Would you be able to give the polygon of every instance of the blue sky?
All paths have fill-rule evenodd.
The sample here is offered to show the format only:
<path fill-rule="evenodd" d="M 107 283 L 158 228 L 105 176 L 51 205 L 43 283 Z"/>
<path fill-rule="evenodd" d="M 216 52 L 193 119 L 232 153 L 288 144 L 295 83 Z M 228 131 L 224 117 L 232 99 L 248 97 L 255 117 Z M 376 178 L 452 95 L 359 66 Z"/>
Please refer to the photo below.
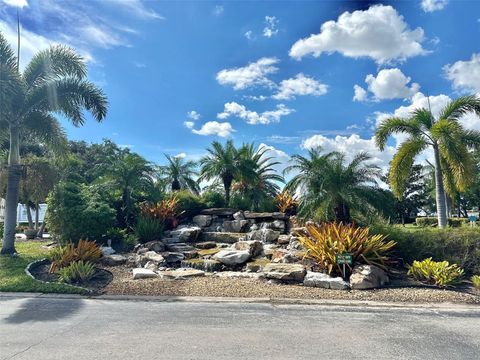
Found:
<path fill-rule="evenodd" d="M 351 153 L 362 150 L 371 152 L 378 164 L 386 167 L 401 137 L 394 138 L 385 152 L 378 152 L 371 138 L 376 123 L 388 115 L 406 116 L 414 107 L 426 106 L 428 93 L 433 111 L 437 111 L 451 98 L 467 93 L 480 93 L 480 44 L 480 1 L 417 0 L 407 1 L 286 1 L 242 2 L 218 1 L 176 2 L 125 0 L 56 1 L 52 0 L 0 0 L 0 31 L 15 44 L 15 6 L 19 6 L 22 28 L 22 64 L 36 51 L 55 43 L 66 43 L 74 47 L 88 59 L 90 78 L 104 89 L 110 101 L 109 115 L 103 124 L 90 123 L 80 129 L 65 123 L 70 138 L 96 142 L 109 138 L 140 153 L 152 161 L 163 162 L 163 153 L 198 159 L 212 141 L 233 138 L 236 143 L 253 142 L 271 147 L 271 155 L 286 163 L 289 154 L 304 152 L 308 148 L 320 145 L 327 150 L 339 150 Z M 480 119 L 467 115 L 463 125 L 480 130 Z"/>

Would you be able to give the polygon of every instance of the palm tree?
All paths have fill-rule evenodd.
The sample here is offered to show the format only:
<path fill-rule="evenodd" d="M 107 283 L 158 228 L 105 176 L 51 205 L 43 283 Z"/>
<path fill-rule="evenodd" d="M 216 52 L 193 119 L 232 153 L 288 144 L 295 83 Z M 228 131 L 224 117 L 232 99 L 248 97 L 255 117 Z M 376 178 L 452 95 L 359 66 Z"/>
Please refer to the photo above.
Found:
<path fill-rule="evenodd" d="M 101 90 L 86 79 L 87 69 L 84 60 L 72 49 L 62 46 L 53 46 L 36 54 L 21 74 L 18 59 L 2 34 L 0 32 L 0 133 L 8 132 L 9 136 L 8 167 L 4 237 L 1 254 L 15 253 L 14 242 L 15 238 L 16 212 L 19 195 L 19 184 L 22 172 L 22 168 L 19 149 L 22 136 L 25 132 L 29 132 L 45 143 L 57 148 L 66 144 L 64 131 L 55 115 L 60 114 L 69 120 L 76 126 L 84 125 L 85 119 L 82 109 L 88 110 L 96 121 L 100 121 L 105 118 L 107 111 L 107 99 Z"/>
<path fill-rule="evenodd" d="M 177 156 L 171 156 L 164 154 L 168 161 L 168 165 L 160 167 L 161 174 L 166 182 L 170 183 L 171 191 L 176 191 L 184 189 L 188 189 L 195 194 L 199 194 L 199 186 L 197 182 L 193 177 L 198 176 L 198 174 L 195 170 L 197 166 L 195 162 L 191 161 L 184 161 L 181 157 Z"/>
<path fill-rule="evenodd" d="M 365 152 L 357 154 L 349 164 L 345 164 L 345 154 L 338 152 L 322 153 L 320 148 L 309 150 L 308 157 L 297 155 L 292 156 L 292 164 L 284 170 L 286 174 L 293 172 L 297 174 L 285 185 L 288 191 L 300 193 L 299 215 L 303 217 L 319 217 L 324 220 L 333 219 L 338 222 L 351 223 L 351 210 L 366 212 L 379 206 L 377 202 L 382 193 L 377 185 L 376 180 L 380 178 L 380 169 L 370 163 L 371 157 Z"/>
<path fill-rule="evenodd" d="M 407 139 L 401 144 L 392 160 L 388 180 L 394 194 L 399 197 L 404 192 L 409 175 L 416 156 L 428 148 L 433 149 L 434 156 L 435 176 L 436 204 L 439 228 L 445 228 L 447 224 L 447 210 L 445 188 L 446 184 L 453 185 L 459 191 L 463 191 L 471 181 L 474 173 L 475 163 L 470 148 L 480 147 L 480 132 L 464 129 L 458 120 L 467 113 L 473 112 L 480 116 L 480 99 L 474 96 L 464 96 L 450 102 L 442 109 L 436 120 L 430 109 L 423 108 L 414 110 L 408 119 L 394 117 L 383 120 L 378 127 L 375 136 L 375 140 L 378 147 L 383 150 L 390 135 L 400 133 L 408 135 Z"/>
<path fill-rule="evenodd" d="M 238 153 L 238 170 L 233 187 L 237 192 L 251 204 L 252 210 L 258 210 L 262 202 L 274 197 L 280 191 L 279 183 L 284 182 L 283 177 L 275 173 L 274 166 L 278 165 L 279 161 L 274 161 L 273 158 L 267 155 L 268 149 L 264 147 L 256 150 L 253 143 L 249 144 L 243 144 Z"/>
<path fill-rule="evenodd" d="M 115 155 L 114 159 L 109 166 L 105 169 L 107 175 L 102 181 L 114 190 L 118 190 L 118 194 L 121 199 L 120 210 L 119 212 L 120 218 L 118 219 L 122 226 L 129 227 L 134 225 L 135 200 L 139 200 L 143 193 L 150 190 L 154 181 L 154 170 L 150 163 L 138 154 L 132 153 L 127 149 L 121 150 L 119 154 Z"/>
<path fill-rule="evenodd" d="M 218 141 L 212 142 L 211 148 L 207 148 L 208 155 L 204 157 L 200 160 L 201 168 L 201 175 L 199 180 L 209 180 L 216 179 L 220 180 L 224 187 L 226 204 L 229 205 L 230 201 L 230 195 L 232 184 L 238 171 L 238 151 L 235 147 L 232 140 L 228 140 L 223 147 Z"/>

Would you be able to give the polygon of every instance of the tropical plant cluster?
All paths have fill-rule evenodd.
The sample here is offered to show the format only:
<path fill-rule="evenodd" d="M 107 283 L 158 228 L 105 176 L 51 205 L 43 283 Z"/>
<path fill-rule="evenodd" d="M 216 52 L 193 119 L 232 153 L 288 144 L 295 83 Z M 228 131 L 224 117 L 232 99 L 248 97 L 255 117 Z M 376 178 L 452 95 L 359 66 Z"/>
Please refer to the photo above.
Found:
<path fill-rule="evenodd" d="M 421 261 L 414 261 L 412 265 L 409 267 L 408 274 L 417 280 L 422 281 L 441 287 L 451 286 L 457 284 L 460 280 L 464 272 L 458 265 L 454 264 L 450 265 L 448 261 L 437 262 L 432 260 L 432 258 L 428 258 Z"/>

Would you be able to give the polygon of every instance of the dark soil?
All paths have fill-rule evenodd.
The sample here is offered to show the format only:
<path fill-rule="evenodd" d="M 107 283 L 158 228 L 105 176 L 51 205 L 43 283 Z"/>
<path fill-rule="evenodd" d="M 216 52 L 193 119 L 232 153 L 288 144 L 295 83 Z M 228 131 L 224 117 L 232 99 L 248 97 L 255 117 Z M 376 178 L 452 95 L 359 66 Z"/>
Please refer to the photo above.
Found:
<path fill-rule="evenodd" d="M 72 283 L 71 285 L 82 287 L 87 289 L 96 294 L 100 294 L 103 293 L 103 289 L 113 280 L 113 276 L 111 272 L 107 270 L 99 268 L 96 268 L 95 274 L 89 281 L 81 283 Z M 30 269 L 30 273 L 38 280 L 48 282 L 58 282 L 58 274 L 49 274 L 50 263 L 42 263 L 34 266 Z"/>

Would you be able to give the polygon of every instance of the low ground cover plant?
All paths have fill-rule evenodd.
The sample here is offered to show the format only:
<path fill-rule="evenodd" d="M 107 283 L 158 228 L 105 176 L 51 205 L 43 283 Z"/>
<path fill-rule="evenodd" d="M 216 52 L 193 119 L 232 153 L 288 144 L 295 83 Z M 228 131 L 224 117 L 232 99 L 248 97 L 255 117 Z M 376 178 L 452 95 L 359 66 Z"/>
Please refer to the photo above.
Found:
<path fill-rule="evenodd" d="M 75 262 L 70 263 L 69 265 L 58 270 L 59 280 L 63 282 L 70 283 L 80 283 L 88 281 L 94 276 L 95 272 L 95 266 L 92 262 L 80 260 Z"/>
<path fill-rule="evenodd" d="M 441 288 L 458 284 L 465 271 L 455 264 L 450 265 L 448 261 L 443 261 L 437 262 L 432 260 L 432 258 L 428 258 L 421 261 L 414 261 L 412 265 L 409 267 L 408 274 L 417 280 L 435 285 Z"/>
<path fill-rule="evenodd" d="M 60 246 L 55 248 L 50 251 L 49 256 L 51 261 L 51 265 L 49 271 L 51 273 L 56 273 L 63 268 L 67 267 L 71 264 L 80 261 L 92 263 L 96 263 L 102 255 L 101 249 L 98 246 L 94 241 L 80 240 L 77 245 L 71 242 L 68 243 L 64 246 Z"/>
<path fill-rule="evenodd" d="M 475 275 L 471 277 L 471 279 L 472 283 L 475 288 L 480 290 L 480 275 Z"/>
<path fill-rule="evenodd" d="M 344 253 L 353 253 L 353 264 L 352 266 L 347 265 L 347 271 L 351 272 L 353 266 L 359 264 L 370 264 L 385 268 L 387 261 L 389 260 L 388 253 L 395 245 L 395 241 L 386 241 L 386 236 L 381 234 L 371 235 L 368 228 L 357 227 L 354 225 L 348 225 L 340 223 L 326 223 L 321 225 L 313 224 L 307 224 L 307 234 L 299 234 L 299 241 L 307 251 L 305 257 L 314 261 L 329 274 L 339 274 L 343 277 L 345 277 L 342 266 L 336 263 L 336 255 Z"/>

